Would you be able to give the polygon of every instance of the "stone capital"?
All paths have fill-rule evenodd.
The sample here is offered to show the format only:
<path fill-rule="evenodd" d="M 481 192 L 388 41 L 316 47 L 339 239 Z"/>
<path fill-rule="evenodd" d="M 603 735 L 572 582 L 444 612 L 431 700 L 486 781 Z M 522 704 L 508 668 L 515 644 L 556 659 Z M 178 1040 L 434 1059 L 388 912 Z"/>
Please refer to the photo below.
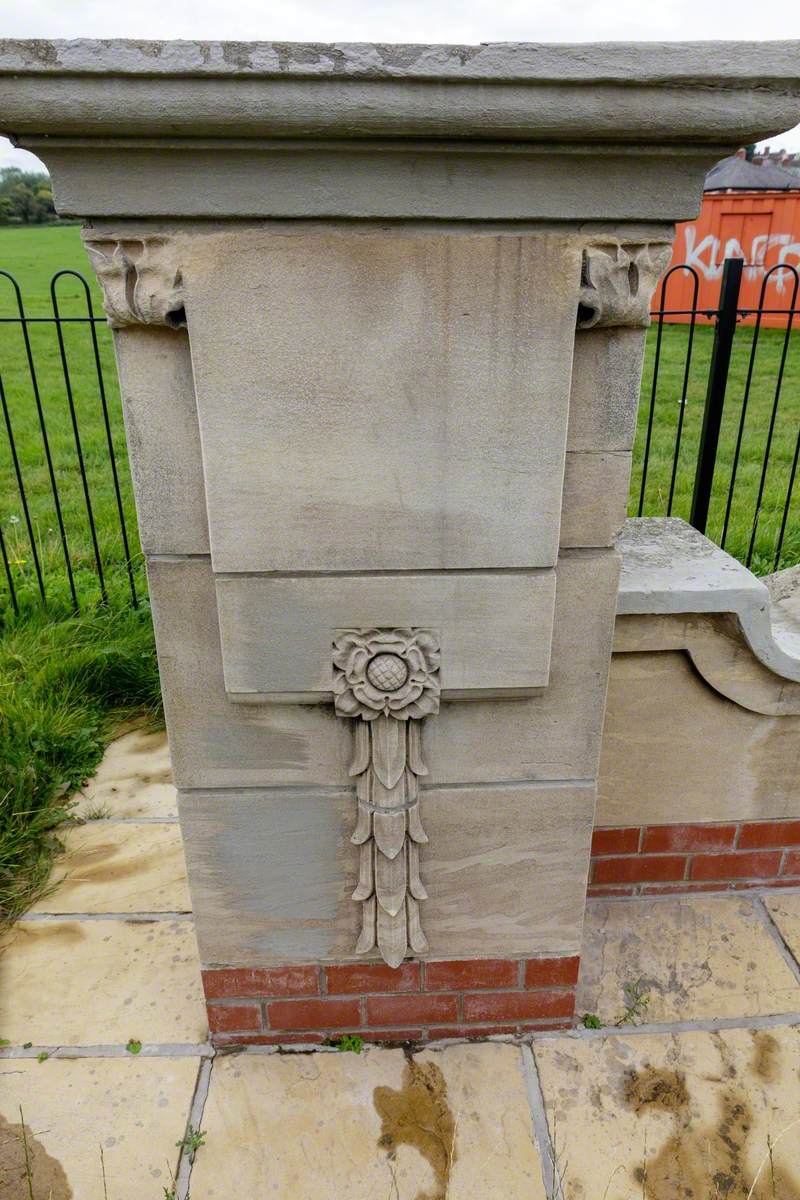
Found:
<path fill-rule="evenodd" d="M 650 305 L 652 296 L 659 279 L 668 266 L 671 255 L 671 243 L 661 242 L 637 245 L 614 243 L 589 246 L 584 250 L 577 322 L 577 328 L 581 330 L 619 326 L 635 328 L 648 326 L 650 322 Z"/>
<path fill-rule="evenodd" d="M 181 270 L 177 262 L 174 242 L 169 238 L 157 236 L 126 240 L 85 240 L 85 246 L 103 292 L 103 306 L 113 329 L 136 325 L 153 325 L 181 328 L 186 326 Z"/>

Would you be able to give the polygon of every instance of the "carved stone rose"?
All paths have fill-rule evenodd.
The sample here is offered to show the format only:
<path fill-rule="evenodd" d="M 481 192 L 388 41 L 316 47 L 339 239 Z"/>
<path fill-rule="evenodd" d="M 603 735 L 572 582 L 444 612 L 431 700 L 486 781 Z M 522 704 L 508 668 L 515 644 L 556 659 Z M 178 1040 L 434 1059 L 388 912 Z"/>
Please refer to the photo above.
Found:
<path fill-rule="evenodd" d="M 440 657 L 437 635 L 427 629 L 393 629 L 343 630 L 335 635 L 333 652 L 335 709 L 339 715 L 374 720 L 380 715 L 391 716 L 400 720 L 419 719 L 438 711 L 440 688 L 438 674 Z"/>

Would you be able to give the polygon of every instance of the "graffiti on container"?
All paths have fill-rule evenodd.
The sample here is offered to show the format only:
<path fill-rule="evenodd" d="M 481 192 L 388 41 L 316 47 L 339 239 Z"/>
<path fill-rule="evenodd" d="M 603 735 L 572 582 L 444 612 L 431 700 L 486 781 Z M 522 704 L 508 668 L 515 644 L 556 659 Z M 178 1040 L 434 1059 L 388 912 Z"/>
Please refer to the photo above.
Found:
<path fill-rule="evenodd" d="M 767 267 L 784 265 L 800 266 L 800 241 L 793 241 L 794 234 L 786 233 L 761 233 L 753 235 L 748 246 L 735 237 L 722 239 L 708 233 L 697 242 L 697 227 L 688 223 L 683 229 L 685 248 L 682 261 L 694 268 L 709 281 L 721 277 L 725 258 L 741 258 L 745 260 L 744 275 L 750 279 L 760 278 Z M 774 286 L 778 294 L 782 294 L 792 287 L 794 278 L 791 271 L 776 270 L 770 276 L 768 282 Z"/>

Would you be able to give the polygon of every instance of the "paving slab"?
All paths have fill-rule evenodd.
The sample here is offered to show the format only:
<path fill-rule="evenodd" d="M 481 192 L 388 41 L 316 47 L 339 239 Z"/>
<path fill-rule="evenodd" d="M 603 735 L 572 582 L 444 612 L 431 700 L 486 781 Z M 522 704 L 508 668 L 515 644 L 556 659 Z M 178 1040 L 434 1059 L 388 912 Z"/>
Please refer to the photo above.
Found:
<path fill-rule="evenodd" d="M 191 1180 L 192 1200 L 228 1200 L 232 1196 L 269 1196 L 271 1200 L 401 1200 L 481 1200 L 496 1196 L 508 1200 L 545 1200 L 541 1169 L 533 1141 L 519 1049 L 509 1044 L 458 1045 L 406 1058 L 402 1050 L 368 1049 L 361 1054 L 243 1055 L 215 1059 L 203 1121 L 207 1143 L 197 1157 Z"/>
<path fill-rule="evenodd" d="M 577 1012 L 597 1014 L 604 1023 L 614 1024 L 634 1005 L 629 1021 L 654 1023 L 800 1012 L 800 987 L 765 924 L 756 897 L 721 898 L 693 897 L 600 902 L 594 900 L 587 906 Z"/>
<path fill-rule="evenodd" d="M 100 1152 L 102 1145 L 108 1200 L 137 1200 L 160 1196 L 176 1167 L 178 1152 L 175 1143 L 183 1138 L 198 1070 L 198 1059 L 188 1058 L 50 1060 L 41 1064 L 34 1060 L 0 1060 L 0 1196 L 5 1200 L 29 1200 L 20 1110 L 22 1106 L 34 1200 L 100 1200 L 104 1196 Z"/>
<path fill-rule="evenodd" d="M 743 1200 L 792 1200 L 800 1191 L 800 1030 L 781 1026 L 768 1030 L 729 1029 L 719 1033 L 699 1032 L 538 1041 L 535 1054 L 562 1183 L 559 1200 Z M 773 1165 L 769 1161 L 770 1141 L 773 1147 Z"/>
<path fill-rule="evenodd" d="M 81 1045 L 124 1044 L 132 1037 L 147 1043 L 200 1043 L 207 1038 L 207 1026 L 193 926 L 190 921 L 62 920 L 19 921 L 0 941 L 0 1035 L 15 1045 Z"/>
<path fill-rule="evenodd" d="M 33 906 L 31 912 L 50 913 L 75 913 L 188 912 L 191 908 L 180 828 L 176 823 L 148 823 L 94 821 L 71 828 L 60 836 L 66 851 L 56 862 L 50 881 L 52 890 Z"/>
<path fill-rule="evenodd" d="M 121 819 L 142 818 L 177 819 L 177 793 L 173 784 L 169 750 L 166 733 L 135 729 L 118 738 L 108 747 L 96 774 L 88 783 L 77 800 L 75 812 L 80 817 L 99 812 L 106 816 Z"/>
<path fill-rule="evenodd" d="M 763 895 L 764 903 L 771 918 L 779 929 L 781 935 L 795 959 L 800 963 L 800 893 L 782 893 L 778 895 Z"/>

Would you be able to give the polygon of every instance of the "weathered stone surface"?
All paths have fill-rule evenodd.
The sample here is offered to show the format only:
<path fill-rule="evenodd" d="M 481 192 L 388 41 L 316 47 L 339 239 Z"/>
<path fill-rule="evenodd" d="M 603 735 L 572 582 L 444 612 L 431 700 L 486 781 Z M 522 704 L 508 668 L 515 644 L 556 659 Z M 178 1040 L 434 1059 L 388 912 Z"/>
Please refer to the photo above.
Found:
<path fill-rule="evenodd" d="M 0 1028 L 13 1045 L 72 1045 L 126 1044 L 131 1036 L 148 1043 L 198 1043 L 206 1040 L 207 1026 L 194 933 L 190 922 L 165 920 L 137 923 L 115 920 L 66 920 L 22 921 L 4 935 L 0 949 Z"/>
<path fill-rule="evenodd" d="M 795 1194 L 800 1186 L 800 1163 L 795 1125 L 800 1098 L 800 1044 L 795 1028 L 762 1030 L 733 1029 L 712 1033 L 699 1032 L 538 1042 L 535 1050 L 551 1131 L 564 1174 L 563 1200 L 660 1200 L 690 1194 L 695 1197 L 739 1196 L 763 1200 Z"/>
<path fill-rule="evenodd" d="M 619 562 L 614 550 L 561 552 L 557 569 L 556 608 L 549 686 L 532 698 L 444 705 L 435 720 L 427 723 L 422 736 L 433 783 L 512 779 L 590 779 L 596 776 L 601 740 L 613 611 L 616 603 Z"/>
<path fill-rule="evenodd" d="M 698 675 L 685 652 L 665 651 L 615 654 L 612 659 L 600 767 L 597 822 L 599 826 L 655 824 L 796 817 L 800 798 L 800 716 L 766 716 L 737 705 L 714 691 Z"/>
<path fill-rule="evenodd" d="M 187 912 L 191 910 L 180 830 L 177 824 L 118 822 L 100 820 L 70 829 L 60 835 L 66 849 L 54 866 L 50 881 L 53 890 L 35 904 L 32 911 L 47 913 L 84 913 Z"/>
<path fill-rule="evenodd" d="M 114 1200 L 140 1200 L 170 1186 L 170 1170 L 177 1170 L 177 1144 L 184 1136 L 198 1069 L 198 1060 L 193 1058 L 68 1059 L 54 1058 L 41 1064 L 32 1059 L 0 1062 L 0 1185 L 9 1200 L 28 1197 L 20 1112 L 22 1106 L 34 1197 L 52 1200 L 81 1200 L 107 1195 Z"/>
<path fill-rule="evenodd" d="M 548 684 L 556 582 L 555 571 L 543 570 L 524 574 L 510 573 L 387 575 L 308 577 L 223 576 L 215 581 L 226 688 L 233 698 L 245 700 L 267 694 L 275 699 L 300 697 L 330 701 L 333 684 L 331 647 L 335 629 L 427 627 L 436 632 L 441 651 L 440 681 L 444 699 L 537 689 Z"/>
<path fill-rule="evenodd" d="M 740 563 L 682 520 L 675 518 L 640 518 L 627 521 L 618 545 L 623 558 L 618 609 L 620 615 L 639 614 L 732 613 L 736 615 L 744 636 L 753 652 L 767 668 L 789 680 L 800 682 L 800 640 L 794 634 L 786 638 L 781 624 L 773 627 L 770 620 L 770 595 L 767 587 Z"/>
<path fill-rule="evenodd" d="M 5 130 L 48 157 L 61 210 L 86 215 L 180 215 L 421 217 L 483 219 L 684 219 L 696 214 L 701 176 L 726 146 L 747 144 L 794 123 L 798 114 L 797 48 L 790 42 L 771 45 L 585 46 L 488 45 L 477 47 L 338 46 L 230 43 L 52 42 L 4 42 L 0 56 L 0 104 Z M 141 146 L 143 130 L 154 141 Z"/>
<path fill-rule="evenodd" d="M 545 1200 L 541 1168 L 533 1140 L 518 1047 L 495 1044 L 451 1047 L 406 1058 L 401 1050 L 368 1049 L 361 1054 L 217 1058 L 204 1115 L 207 1142 L 192 1172 L 192 1196 L 199 1200 L 217 1200 L 234 1188 L 249 1197 L 269 1192 L 277 1200 L 323 1200 L 346 1195 L 407 1200 L 444 1195 L 455 1200 L 497 1194 L 511 1200 Z"/>
<path fill-rule="evenodd" d="M 351 958 L 360 927 L 360 911 L 350 898 L 358 876 L 358 852 L 350 842 L 355 806 L 353 792 L 311 792 L 294 789 L 192 792 L 181 797 L 181 814 L 202 959 L 205 964 L 255 965 Z M 579 947 L 594 799 L 594 785 L 511 785 L 426 789 L 421 796 L 421 815 L 430 843 L 421 850 L 421 874 L 431 898 L 421 906 L 431 957 L 576 953 Z"/>
<path fill-rule="evenodd" d="M 560 536 L 560 547 L 565 548 L 612 546 L 624 525 L 626 516 L 631 457 L 628 452 L 568 452 L 566 456 Z"/>
<path fill-rule="evenodd" d="M 207 559 L 149 562 L 149 576 L 175 777 L 180 787 L 295 784 L 347 784 L 352 734 L 346 723 L 334 717 L 330 705 L 232 705 L 224 690 L 212 575 Z M 432 783 L 451 783 L 511 779 L 592 779 L 597 771 L 619 565 L 615 551 L 562 552 L 557 569 L 556 608 L 549 686 L 531 698 L 444 704 L 434 722 L 428 722 L 422 735 Z"/>
<path fill-rule="evenodd" d="M 633 899 L 620 902 L 592 900 L 587 907 L 577 1004 L 578 1012 L 596 1013 L 604 1023 L 613 1024 L 621 1019 L 634 1023 L 675 1021 L 800 1012 L 800 986 L 761 919 L 755 898 L 693 898 Z M 642 1000 L 631 1009 L 636 994 Z"/>
<path fill-rule="evenodd" d="M 150 560 L 148 573 L 166 715 L 176 783 L 182 787 L 266 784 L 346 783 L 352 736 L 345 723 L 334 717 L 332 705 L 272 705 L 250 706 L 232 704 L 225 693 L 213 579 L 208 559 Z"/>
<path fill-rule="evenodd" d="M 556 559 L 571 356 L 580 272 L 580 244 L 575 236 L 329 234 L 281 235 L 240 231 L 187 240 L 183 268 L 209 509 L 212 560 L 216 571 L 365 571 L 525 568 L 553 565 Z M 253 514 L 269 513 L 269 537 Z"/>
<path fill-rule="evenodd" d="M 751 712 L 772 716 L 800 715 L 800 683 L 786 678 L 764 665 L 747 643 L 736 615 L 731 613 L 691 614 L 634 614 L 616 617 L 613 651 L 618 654 L 670 650 L 685 650 L 702 679 L 716 692 Z"/>
<path fill-rule="evenodd" d="M 646 332 L 641 329 L 612 328 L 577 332 L 574 346 L 567 451 L 600 452 L 623 452 L 632 450 L 635 434 Z"/>
<path fill-rule="evenodd" d="M 772 918 L 796 960 L 800 963 L 800 894 L 793 894 L 768 895 L 764 896 L 764 902 Z"/>
<path fill-rule="evenodd" d="M 189 342 L 185 331 L 151 327 L 133 327 L 116 332 L 115 347 L 142 548 L 145 554 L 208 554 L 208 531 L 200 445 Z"/>
<path fill-rule="evenodd" d="M 173 782 L 169 748 L 165 733 L 138 728 L 122 735 L 109 745 L 96 772 L 76 798 L 75 815 L 82 818 L 99 815 L 121 819 L 151 818 L 164 820 L 177 819 L 177 795 Z"/>

